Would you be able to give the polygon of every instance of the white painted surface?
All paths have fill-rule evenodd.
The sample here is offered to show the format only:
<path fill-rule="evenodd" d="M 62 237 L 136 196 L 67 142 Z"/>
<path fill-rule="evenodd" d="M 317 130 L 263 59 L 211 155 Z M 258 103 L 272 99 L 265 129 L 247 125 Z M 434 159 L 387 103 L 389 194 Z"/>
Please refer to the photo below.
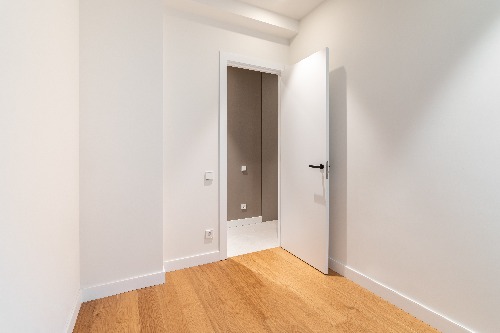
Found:
<path fill-rule="evenodd" d="M 442 332 L 451 333 L 470 333 L 472 331 L 430 309 L 414 300 L 367 276 L 331 258 L 329 260 L 329 266 L 331 269 L 352 281 L 367 289 L 405 311 L 412 314 L 426 323 Z"/>
<path fill-rule="evenodd" d="M 340 0 L 327 2 L 302 21 L 300 33 L 291 44 L 291 61 L 295 61 L 325 45 L 330 48 L 332 124 L 332 208 L 330 257 L 398 292 L 439 314 L 476 332 L 496 332 L 500 326 L 500 318 L 497 314 L 500 304 L 500 266 L 498 262 L 500 226 L 500 172 L 500 121 L 498 88 L 500 84 L 500 2 L 452 1 L 385 1 L 383 6 L 376 2 Z"/>
<path fill-rule="evenodd" d="M 247 225 L 252 224 L 262 223 L 262 216 L 258 216 L 258 217 L 245 218 L 243 219 L 233 220 L 227 221 L 227 227 L 229 228 L 234 227 Z"/>
<path fill-rule="evenodd" d="M 162 84 L 163 50 L 162 43 L 163 7 L 160 0 L 133 1 L 129 0 L 88 0 L 80 3 L 80 175 L 80 224 L 82 283 L 83 288 L 104 284 L 162 271 L 162 198 L 162 143 L 163 93 Z M 203 181 L 203 172 L 197 177 Z"/>
<path fill-rule="evenodd" d="M 278 235 L 278 220 L 264 222 L 228 227 L 228 233 L 227 256 L 231 257 L 278 247 L 280 247 Z"/>
<path fill-rule="evenodd" d="M 200 3 L 204 3 L 214 7 L 220 8 L 221 10 L 228 11 L 247 18 L 291 31 L 294 35 L 298 32 L 299 24 L 297 20 L 281 15 L 278 13 L 254 6 L 244 2 L 229 0 L 193 0 Z"/>
<path fill-rule="evenodd" d="M 77 294 L 76 292 L 76 297 L 74 298 L 73 307 L 71 311 L 65 328 L 63 332 L 72 333 L 74 329 L 77 319 L 82 303 L 82 296 L 81 289 L 78 289 Z"/>
<path fill-rule="evenodd" d="M 328 160 L 329 127 L 328 116 L 328 49 L 323 49 L 288 67 L 283 71 L 281 79 L 281 103 L 280 122 L 281 168 L 280 172 L 281 190 L 281 246 L 285 249 L 327 275 L 328 272 L 329 199 L 329 182 L 326 178 L 326 167 Z M 323 164 L 325 168 L 321 170 L 310 168 L 310 164 L 315 165 Z"/>
<path fill-rule="evenodd" d="M 202 265 L 218 261 L 220 260 L 220 255 L 219 251 L 215 251 L 211 252 L 188 257 L 175 259 L 164 262 L 164 271 L 167 272 L 178 270 L 191 267 Z"/>
<path fill-rule="evenodd" d="M 227 77 L 227 70 L 224 65 L 232 67 L 240 68 L 244 69 L 253 70 L 265 73 L 280 75 L 285 66 L 283 63 L 278 63 L 274 62 L 264 59 L 252 57 L 246 55 L 224 52 L 220 52 L 220 81 L 226 81 L 225 86 L 227 90 L 227 82 L 222 75 L 225 72 Z M 220 89 L 224 88 L 220 85 Z M 227 92 L 225 90 L 226 96 L 227 98 Z M 223 92 L 221 90 L 221 95 Z"/>
<path fill-rule="evenodd" d="M 215 22 L 219 25 L 224 25 L 226 29 L 229 27 L 253 36 L 258 36 L 268 38 L 273 37 L 277 40 L 281 39 L 283 43 L 288 44 L 290 39 L 298 33 L 299 22 L 296 20 L 265 9 L 259 8 L 242 2 L 230 0 L 165 0 L 166 5 L 171 8 L 190 15 L 195 15 L 205 20 L 211 20 Z"/>
<path fill-rule="evenodd" d="M 0 1 L 0 296 L 0 331 L 5 332 L 64 332 L 71 323 L 73 311 L 80 284 L 78 224 L 78 0 L 59 0 L 33 1 L 19 0 L 15 1 Z"/>
<path fill-rule="evenodd" d="M 152 286 L 163 284 L 165 283 L 165 273 L 162 271 L 150 274 L 130 278 L 105 284 L 87 287 L 82 290 L 82 300 L 85 302 L 118 294 Z"/>
<path fill-rule="evenodd" d="M 288 55 L 288 47 L 283 45 L 263 40 L 183 18 L 167 10 L 164 35 L 165 61 L 164 71 L 165 99 L 164 127 L 165 133 L 165 168 L 164 207 L 165 211 L 164 228 L 164 261 L 170 261 L 219 251 L 219 243 L 224 244 L 224 240 L 219 242 L 219 208 L 218 204 L 219 186 L 224 187 L 219 181 L 219 172 L 214 173 L 214 181 L 209 184 L 205 183 L 202 175 L 205 170 L 219 170 L 219 54 L 220 50 L 242 54 L 276 63 L 286 63 Z M 204 240 L 204 231 L 208 229 L 215 229 L 214 239 L 210 242 Z M 225 230 L 227 220 L 224 216 L 223 225 Z M 221 211 L 221 216 L 228 211 Z"/>
<path fill-rule="evenodd" d="M 321 3 L 325 0 L 306 0 L 308 1 L 300 0 L 239 0 L 239 1 L 274 12 L 298 20 L 302 19 L 305 16 Z"/>

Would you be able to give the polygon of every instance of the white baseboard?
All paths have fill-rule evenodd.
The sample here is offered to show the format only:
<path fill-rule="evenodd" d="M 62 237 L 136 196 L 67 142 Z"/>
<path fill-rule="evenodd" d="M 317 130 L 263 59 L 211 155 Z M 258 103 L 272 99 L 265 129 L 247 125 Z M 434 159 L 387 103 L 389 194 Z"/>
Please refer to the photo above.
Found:
<path fill-rule="evenodd" d="M 167 261 L 164 262 L 164 271 L 167 272 L 173 271 L 186 268 L 197 266 L 210 263 L 215 262 L 220 260 L 220 253 L 221 252 L 217 251 L 207 253 L 188 257 L 180 258 Z"/>
<path fill-rule="evenodd" d="M 72 333 L 74 329 L 79 312 L 82 302 L 82 295 L 81 290 L 78 290 L 76 298 L 74 304 L 74 306 L 70 314 L 70 316 L 66 325 L 65 332 L 70 333 Z"/>
<path fill-rule="evenodd" d="M 253 224 L 262 223 L 262 216 L 257 216 L 259 217 L 244 218 L 246 219 L 231 220 L 227 222 L 227 226 L 228 228 L 241 226 Z"/>
<path fill-rule="evenodd" d="M 358 284 L 391 303 L 442 332 L 453 333 L 472 333 L 472 331 L 448 318 L 417 302 L 406 296 L 346 265 L 339 262 L 329 257 L 329 268 Z"/>
<path fill-rule="evenodd" d="M 165 275 L 163 271 L 159 272 L 131 278 L 86 288 L 82 289 L 82 301 L 84 302 L 115 295 L 134 290 L 153 286 L 165 283 Z"/>

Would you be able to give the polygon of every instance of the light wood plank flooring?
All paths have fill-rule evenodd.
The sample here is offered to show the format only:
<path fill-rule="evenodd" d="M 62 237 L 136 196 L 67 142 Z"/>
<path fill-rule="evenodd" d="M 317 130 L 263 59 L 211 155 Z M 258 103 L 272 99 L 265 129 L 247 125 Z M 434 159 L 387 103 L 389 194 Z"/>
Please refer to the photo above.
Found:
<path fill-rule="evenodd" d="M 85 303 L 81 307 L 74 332 L 191 332 L 195 333 L 212 332 L 346 332 L 393 333 L 438 332 L 429 326 L 356 284 L 331 271 L 329 275 L 322 274 L 282 249 L 277 248 L 236 257 L 220 262 L 167 273 L 165 285 L 151 287 Z"/>

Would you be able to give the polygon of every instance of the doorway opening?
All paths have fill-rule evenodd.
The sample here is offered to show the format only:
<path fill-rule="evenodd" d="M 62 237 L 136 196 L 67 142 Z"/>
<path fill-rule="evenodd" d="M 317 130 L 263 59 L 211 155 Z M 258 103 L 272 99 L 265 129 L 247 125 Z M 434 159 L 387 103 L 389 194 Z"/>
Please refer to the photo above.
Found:
<path fill-rule="evenodd" d="M 278 99 L 278 75 L 237 67 L 227 66 L 227 193 L 227 256 L 230 257 L 272 248 L 279 246 L 278 229 L 279 222 L 278 217 L 278 180 L 279 176 L 278 163 Z"/>
<path fill-rule="evenodd" d="M 261 249 L 280 246 L 280 207 L 279 170 L 280 166 L 279 155 L 279 116 L 280 100 L 279 96 L 280 76 L 284 66 L 244 56 L 221 52 L 220 57 L 219 171 L 219 245 L 220 259 Z M 253 242 L 253 248 L 247 247 L 240 241 L 245 238 L 248 244 Z M 262 112 L 263 103 L 265 109 L 272 107 L 274 112 Z M 267 87 L 271 85 L 271 89 L 266 89 L 263 94 L 262 85 Z M 243 100 L 233 98 L 236 94 L 240 94 Z M 255 244 L 254 239 L 261 239 L 261 244 Z M 230 108 L 236 108 L 236 113 L 231 112 Z M 276 98 L 268 96 L 270 91 Z M 232 243 L 228 253 L 228 242 Z M 234 80 L 241 81 L 236 86 Z M 231 96 L 228 100 L 228 92 Z"/>
<path fill-rule="evenodd" d="M 220 261 L 228 257 L 228 220 L 228 209 L 229 195 L 232 199 L 233 193 L 228 193 L 228 66 L 277 75 L 278 87 L 278 225 L 278 245 L 325 274 L 328 274 L 329 218 L 329 107 L 328 68 L 329 51 L 326 47 L 294 64 L 285 66 L 232 54 L 220 52 L 219 149 L 219 249 Z M 239 160 L 236 165 L 236 172 L 240 173 L 246 162 Z M 241 198 L 237 198 L 234 208 L 241 210 L 241 204 L 247 204 Z M 248 169 L 248 173 L 257 171 Z"/>

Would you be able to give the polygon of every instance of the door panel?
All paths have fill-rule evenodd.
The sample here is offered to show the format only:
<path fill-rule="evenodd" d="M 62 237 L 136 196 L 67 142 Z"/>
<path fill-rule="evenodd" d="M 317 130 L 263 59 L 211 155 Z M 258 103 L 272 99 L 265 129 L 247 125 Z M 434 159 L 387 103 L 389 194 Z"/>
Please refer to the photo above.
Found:
<path fill-rule="evenodd" d="M 280 130 L 281 148 L 281 246 L 288 251 L 322 272 L 328 274 L 329 218 L 329 183 L 327 178 L 329 154 L 329 131 L 328 64 L 329 52 L 326 48 L 285 69 L 282 74 L 281 99 L 281 126 Z M 325 165 L 323 169 L 309 167 L 309 165 L 321 165 Z"/>

